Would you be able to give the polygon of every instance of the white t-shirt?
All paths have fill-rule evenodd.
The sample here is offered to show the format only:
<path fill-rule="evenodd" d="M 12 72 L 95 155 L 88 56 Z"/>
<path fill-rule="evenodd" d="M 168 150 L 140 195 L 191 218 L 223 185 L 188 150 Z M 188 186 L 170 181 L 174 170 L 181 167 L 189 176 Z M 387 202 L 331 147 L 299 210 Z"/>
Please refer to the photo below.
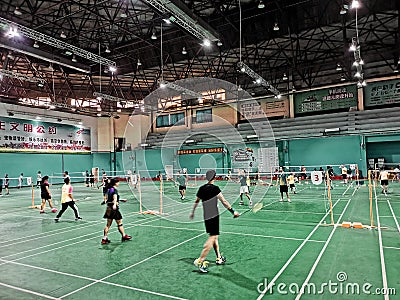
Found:
<path fill-rule="evenodd" d="M 380 172 L 380 179 L 383 180 L 388 180 L 388 171 L 384 170 Z"/>

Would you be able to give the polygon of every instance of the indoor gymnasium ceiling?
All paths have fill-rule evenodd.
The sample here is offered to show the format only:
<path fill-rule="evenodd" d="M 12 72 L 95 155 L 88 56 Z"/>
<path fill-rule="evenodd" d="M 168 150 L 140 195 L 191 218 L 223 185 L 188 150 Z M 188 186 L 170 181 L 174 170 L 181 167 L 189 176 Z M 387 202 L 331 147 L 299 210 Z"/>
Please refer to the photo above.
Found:
<path fill-rule="evenodd" d="M 3 74 L 0 86 L 1 101 L 38 105 L 51 100 L 57 109 L 70 109 L 71 99 L 76 106 L 97 106 L 93 92 L 100 92 L 113 97 L 101 100 L 102 111 L 115 111 L 117 107 L 123 109 L 137 103 L 158 87 L 161 77 L 168 82 L 197 76 L 223 79 L 241 86 L 254 95 L 270 95 L 269 91 L 258 85 L 248 76 L 238 71 L 237 64 L 240 59 L 240 22 L 238 1 L 164 1 L 180 8 L 218 38 L 221 43 L 213 42 L 209 49 L 201 45 L 202 41 L 174 22 L 167 24 L 162 19 L 171 19 L 171 14 L 161 13 L 151 5 L 154 0 L 57 0 L 51 1 L 29 0 L 0 0 L 1 33 L 0 38 L 1 64 L 2 72 L 12 71 L 11 76 Z M 260 1 L 242 0 L 241 4 L 242 12 L 242 61 L 276 87 L 283 93 L 325 85 L 353 81 L 355 69 L 351 67 L 355 57 L 347 50 L 355 33 L 356 19 L 354 10 L 343 11 L 343 5 L 349 5 L 348 0 L 263 0 L 264 7 L 260 8 Z M 399 35 L 399 19 L 400 0 L 361 0 L 362 5 L 358 12 L 359 35 L 366 79 L 391 75 L 398 65 L 400 48 Z M 45 40 L 29 38 L 24 35 L 13 37 L 7 36 L 7 21 L 11 21 L 35 32 L 101 56 L 106 61 L 116 62 L 117 73 L 110 73 L 106 64 L 74 54 L 73 49 L 51 45 Z M 24 80 L 20 75 L 34 78 L 32 82 Z M 160 42 L 161 23 L 163 43 Z M 93 99 L 90 105 L 85 101 Z M 155 33 L 157 39 L 150 38 Z M 187 53 L 182 54 L 183 46 Z"/>

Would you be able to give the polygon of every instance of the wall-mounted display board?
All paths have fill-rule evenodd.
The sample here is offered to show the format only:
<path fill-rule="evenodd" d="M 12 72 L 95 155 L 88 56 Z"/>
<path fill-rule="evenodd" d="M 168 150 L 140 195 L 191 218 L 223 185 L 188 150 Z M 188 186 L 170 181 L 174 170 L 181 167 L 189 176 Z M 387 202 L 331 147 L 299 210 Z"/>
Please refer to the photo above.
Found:
<path fill-rule="evenodd" d="M 12 118 L 0 117 L 0 152 L 16 152 L 20 151 L 41 152 L 91 152 L 91 147 L 90 130 L 82 128 L 78 126 L 45 122 L 38 120 L 27 120 Z"/>
<path fill-rule="evenodd" d="M 365 107 L 369 107 L 385 105 L 396 104 L 400 104 L 400 79 L 396 79 L 392 80 L 376 82 L 369 83 L 364 89 L 364 99 Z"/>
<path fill-rule="evenodd" d="M 260 99 L 248 101 L 241 102 L 239 105 L 240 113 L 240 120 L 258 119 L 268 117 L 289 117 L 289 103 L 288 99 L 282 99 L 280 100 L 272 98 L 267 99 Z"/>
<path fill-rule="evenodd" d="M 356 85 L 348 85 L 346 86 L 336 87 L 311 91 L 295 94 L 294 99 L 294 106 L 295 114 L 301 114 L 313 112 L 336 110 L 346 108 L 357 106 L 358 102 L 357 89 Z"/>

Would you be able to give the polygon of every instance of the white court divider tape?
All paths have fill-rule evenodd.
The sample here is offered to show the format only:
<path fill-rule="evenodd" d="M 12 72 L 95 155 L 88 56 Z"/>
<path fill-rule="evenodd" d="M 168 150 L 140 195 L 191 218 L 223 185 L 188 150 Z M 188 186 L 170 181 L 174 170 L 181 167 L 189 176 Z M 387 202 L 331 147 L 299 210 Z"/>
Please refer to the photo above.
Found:
<path fill-rule="evenodd" d="M 304 246 L 310 239 L 311 237 L 319 227 L 322 223 L 324 219 L 328 216 L 330 212 L 328 211 L 322 218 L 320 221 L 308 235 L 291 256 L 282 267 L 274 277 L 267 287 L 262 291 L 257 299 L 257 300 L 261 300 L 265 295 L 270 288 L 274 285 L 276 281 L 292 261 L 297 255 Z M 340 198 L 334 203 L 333 208 L 342 200 Z"/>
<path fill-rule="evenodd" d="M 59 299 L 45 294 L 40 293 L 30 290 L 25 289 L 18 287 L 3 283 L 0 282 L 0 285 L 8 288 L 20 291 L 26 293 L 38 296 L 43 298 L 50 299 L 58 300 Z"/>
<path fill-rule="evenodd" d="M 180 246 L 197 238 L 205 234 L 206 233 L 202 233 L 200 234 L 195 236 L 182 242 L 175 245 L 144 259 L 136 263 L 122 269 L 116 272 L 102 278 L 102 279 L 98 280 L 69 293 L 64 295 L 59 298 L 62 299 L 85 289 L 97 283 L 102 282 L 107 279 L 114 276 L 119 274 L 134 267 L 147 261 L 162 254 Z"/>
<path fill-rule="evenodd" d="M 295 300 L 299 300 L 304 293 L 305 288 L 313 274 L 314 274 L 316 268 L 320 261 L 334 234 L 338 226 L 334 226 L 324 245 L 316 259 L 310 271 L 302 285 L 300 290 L 295 299 Z M 352 199 L 350 198 L 347 202 L 338 220 L 339 224 L 346 210 Z"/>
<path fill-rule="evenodd" d="M 380 221 L 378 203 L 378 199 L 376 191 L 376 185 L 374 180 L 373 184 L 375 199 L 376 212 L 378 229 L 378 236 L 380 255 L 381 267 L 382 277 L 383 287 L 385 291 L 388 291 L 388 285 L 387 281 L 386 268 L 384 254 L 383 249 L 382 234 Z M 389 300 L 389 295 L 385 293 L 384 298 L 385 300 Z"/>

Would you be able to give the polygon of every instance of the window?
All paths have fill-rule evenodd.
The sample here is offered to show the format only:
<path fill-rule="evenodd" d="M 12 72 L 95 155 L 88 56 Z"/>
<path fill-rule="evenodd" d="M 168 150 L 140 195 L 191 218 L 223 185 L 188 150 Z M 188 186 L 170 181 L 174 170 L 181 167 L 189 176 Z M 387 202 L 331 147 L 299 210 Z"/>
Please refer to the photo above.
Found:
<path fill-rule="evenodd" d="M 167 127 L 175 125 L 184 125 L 185 114 L 182 112 L 183 113 L 178 113 L 166 115 L 162 115 L 157 117 L 156 120 L 156 127 L 158 128 L 163 127 Z"/>
<path fill-rule="evenodd" d="M 197 110 L 196 112 L 196 116 L 195 123 L 203 123 L 212 122 L 212 109 L 207 109 L 203 110 Z"/>

